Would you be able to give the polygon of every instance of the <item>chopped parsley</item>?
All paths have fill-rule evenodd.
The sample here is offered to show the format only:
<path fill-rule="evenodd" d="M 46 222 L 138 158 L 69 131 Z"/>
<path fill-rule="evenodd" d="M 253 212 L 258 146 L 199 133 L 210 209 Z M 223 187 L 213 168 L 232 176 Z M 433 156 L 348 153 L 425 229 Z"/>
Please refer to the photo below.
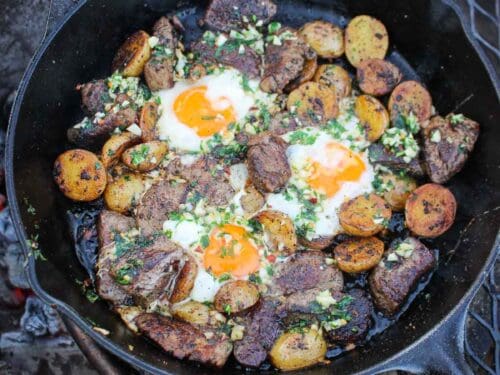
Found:
<path fill-rule="evenodd" d="M 416 157 L 419 153 L 420 149 L 412 133 L 405 129 L 397 127 L 393 127 L 386 130 L 382 136 L 381 141 L 384 146 L 397 157 L 402 157 L 405 162 L 408 163 Z"/>
<path fill-rule="evenodd" d="M 253 93 L 253 89 L 250 86 L 249 79 L 247 75 L 243 74 L 241 80 L 241 85 L 244 91 L 246 92 Z"/>
<path fill-rule="evenodd" d="M 310 145 L 314 144 L 318 136 L 317 134 L 313 134 L 304 130 L 298 130 L 291 133 L 288 138 L 290 144 L 295 144 Z"/>
<path fill-rule="evenodd" d="M 225 304 L 223 308 L 224 312 L 229 315 L 230 313 L 231 315 L 231 305 L 227 304 Z"/>
<path fill-rule="evenodd" d="M 147 160 L 147 159 L 150 149 L 148 145 L 142 144 L 139 148 L 135 148 L 130 154 L 131 158 L 131 163 L 136 166 L 142 163 Z"/>
<path fill-rule="evenodd" d="M 221 275 L 218 280 L 219 282 L 223 282 L 227 281 L 231 279 L 231 275 L 227 273 L 226 273 L 222 275 Z"/>
<path fill-rule="evenodd" d="M 204 249 L 208 247 L 209 245 L 209 236 L 205 234 L 206 235 L 203 235 L 200 239 L 200 243 L 201 245 Z"/>
<path fill-rule="evenodd" d="M 450 116 L 450 121 L 452 125 L 456 125 L 463 122 L 465 120 L 465 116 L 462 114 L 455 114 Z"/>

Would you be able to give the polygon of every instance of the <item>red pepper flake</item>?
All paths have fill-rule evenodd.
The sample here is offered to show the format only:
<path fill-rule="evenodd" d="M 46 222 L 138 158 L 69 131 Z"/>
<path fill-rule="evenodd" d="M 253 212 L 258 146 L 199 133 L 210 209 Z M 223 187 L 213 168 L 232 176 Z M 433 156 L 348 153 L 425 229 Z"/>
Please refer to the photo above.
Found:
<path fill-rule="evenodd" d="M 276 256 L 272 254 L 271 254 L 266 257 L 266 258 L 270 263 L 274 263 L 276 260 Z"/>
<path fill-rule="evenodd" d="M 203 248 L 202 250 L 201 246 L 197 246 L 194 250 L 194 251 L 199 253 L 203 253 Z"/>
<path fill-rule="evenodd" d="M 316 204 L 318 200 L 317 199 L 316 197 L 313 197 L 309 199 L 309 202 L 313 204 Z"/>

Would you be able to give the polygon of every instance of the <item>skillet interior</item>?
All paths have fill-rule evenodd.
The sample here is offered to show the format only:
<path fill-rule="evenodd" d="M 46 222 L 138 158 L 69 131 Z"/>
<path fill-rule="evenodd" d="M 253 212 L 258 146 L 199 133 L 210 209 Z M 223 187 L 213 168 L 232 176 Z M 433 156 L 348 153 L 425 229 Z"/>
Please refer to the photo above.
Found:
<path fill-rule="evenodd" d="M 498 205 L 500 192 L 500 175 L 497 170 L 500 151 L 496 141 L 500 136 L 498 100 L 486 71 L 463 32 L 458 18 L 451 8 L 438 1 L 403 2 L 390 0 L 316 1 L 280 1 L 278 19 L 293 25 L 299 25 L 311 19 L 323 18 L 344 25 L 350 16 L 366 13 L 381 19 L 388 29 L 393 49 L 410 61 L 415 72 L 429 88 L 439 113 L 447 113 L 469 98 L 459 109 L 482 125 L 482 131 L 474 153 L 463 171 L 448 184 L 459 202 L 458 218 L 452 229 L 431 245 L 441 250 L 440 265 L 428 286 L 396 324 L 361 348 L 348 353 L 334 361 L 335 373 L 351 373 L 365 369 L 393 355 L 419 338 L 441 321 L 471 286 L 488 258 L 500 223 L 500 211 L 490 210 Z M 74 89 L 76 83 L 108 75 L 112 56 L 126 35 L 139 28 L 149 29 L 161 11 L 168 11 L 175 1 L 150 1 L 154 6 L 145 6 L 143 1 L 110 0 L 105 2 L 90 0 L 64 26 L 41 57 L 25 90 L 18 98 L 11 123 L 9 151 L 14 159 L 8 158 L 9 197 L 11 204 L 17 198 L 27 238 L 39 232 L 40 247 L 49 261 L 36 263 L 36 278 L 41 285 L 34 287 L 69 305 L 80 315 L 111 331 L 109 339 L 127 352 L 129 344 L 134 346 L 132 354 L 153 365 L 178 374 L 192 373 L 195 365 L 173 360 L 142 338 L 134 336 L 108 308 L 104 301 L 92 304 L 84 298 L 75 280 L 87 278 L 85 271 L 78 263 L 68 231 L 65 213 L 69 206 L 53 183 L 51 173 L 53 161 L 68 146 L 65 142 L 65 130 L 81 118 L 78 95 Z M 465 233 L 453 256 L 449 256 L 460 234 L 472 218 L 488 210 L 492 211 L 472 224 Z M 190 11 L 185 14 L 185 25 L 188 30 L 195 27 L 198 16 Z M 36 217 L 27 213 L 24 198 L 37 209 Z M 306 372 L 317 374 L 332 372 L 327 367 L 318 367 Z M 201 368 L 195 372 L 202 374 L 212 372 Z M 229 368 L 223 372 L 231 373 L 237 370 Z M 204 2 L 199 2 L 199 8 L 204 9 Z M 41 226 L 35 231 L 35 221 Z M 401 62 L 396 52 L 393 57 Z M 412 69 L 403 69 L 407 75 Z"/>

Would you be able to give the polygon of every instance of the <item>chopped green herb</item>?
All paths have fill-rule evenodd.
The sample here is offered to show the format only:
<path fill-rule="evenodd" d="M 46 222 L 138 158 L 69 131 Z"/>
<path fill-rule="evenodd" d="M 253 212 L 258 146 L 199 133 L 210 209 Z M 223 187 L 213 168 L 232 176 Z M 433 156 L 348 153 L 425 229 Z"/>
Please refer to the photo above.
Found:
<path fill-rule="evenodd" d="M 146 161 L 150 150 L 148 145 L 143 145 L 139 148 L 134 149 L 131 153 L 131 163 L 136 166 Z"/>
<path fill-rule="evenodd" d="M 230 313 L 231 315 L 231 306 L 229 304 L 225 304 L 227 305 L 224 305 L 223 309 L 225 313 L 229 315 Z"/>
<path fill-rule="evenodd" d="M 450 121 L 452 125 L 456 125 L 463 122 L 465 120 L 465 116 L 462 114 L 455 114 L 451 116 Z"/>
<path fill-rule="evenodd" d="M 222 275 L 221 275 L 218 280 L 220 282 L 222 282 L 227 281 L 231 279 L 231 275 L 226 273 Z"/>
<path fill-rule="evenodd" d="M 201 246 L 205 249 L 206 248 L 209 246 L 209 236 L 205 234 L 201 237 L 200 242 Z"/>

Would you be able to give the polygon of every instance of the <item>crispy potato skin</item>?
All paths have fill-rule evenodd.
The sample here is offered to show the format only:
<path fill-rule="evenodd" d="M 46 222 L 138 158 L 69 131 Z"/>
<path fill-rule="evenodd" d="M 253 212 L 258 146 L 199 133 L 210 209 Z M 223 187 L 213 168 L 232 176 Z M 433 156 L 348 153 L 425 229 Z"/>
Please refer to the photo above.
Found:
<path fill-rule="evenodd" d="M 419 83 L 415 81 L 406 81 L 399 84 L 393 91 L 389 99 L 388 108 L 390 112 L 390 116 L 393 121 L 400 115 L 407 116 L 412 113 L 416 116 L 421 124 L 428 120 L 432 114 L 432 99 L 428 91 Z"/>
<path fill-rule="evenodd" d="M 457 204 L 454 195 L 446 188 L 438 184 L 430 183 L 421 186 L 412 192 L 406 201 L 405 210 L 406 223 L 409 229 L 418 236 L 430 238 L 436 237 L 446 232 L 452 225 L 455 219 Z"/>
<path fill-rule="evenodd" d="M 384 251 L 384 243 L 376 237 L 368 237 L 364 238 L 356 238 L 350 239 L 336 246 L 334 250 L 334 254 L 337 265 L 342 271 L 350 273 L 357 273 L 367 271 L 376 266 L 382 258 Z"/>
<path fill-rule="evenodd" d="M 352 19 L 349 23 L 345 31 L 345 53 L 347 58 L 352 65 L 357 68 L 365 60 L 373 58 L 383 59 L 387 52 L 389 44 L 389 39 L 387 31 L 384 25 L 378 20 L 367 15 L 361 15 Z"/>
<path fill-rule="evenodd" d="M 298 32 L 318 55 L 323 58 L 338 58 L 344 54 L 344 37 L 342 29 L 328 22 L 319 20 L 306 23 Z"/>
<path fill-rule="evenodd" d="M 330 64 L 324 64 L 319 66 L 317 70 L 313 79 L 314 81 L 327 86 L 335 90 L 336 94 L 338 100 L 351 95 L 352 87 L 352 82 L 351 78 L 348 73 L 345 69 L 338 65 Z"/>
<path fill-rule="evenodd" d="M 381 96 L 390 93 L 402 79 L 402 75 L 399 69 L 391 63 L 382 59 L 378 59 L 368 59 L 361 62 L 358 67 L 357 72 L 357 80 L 362 91 L 367 94 L 375 96 Z"/>
<path fill-rule="evenodd" d="M 139 201 L 141 196 L 145 189 L 144 182 L 141 176 L 137 174 L 124 174 L 113 181 L 109 182 L 104 193 L 104 198 L 107 208 L 113 211 L 123 214 L 129 213 L 134 208 L 135 204 Z"/>
<path fill-rule="evenodd" d="M 304 247 L 308 249 L 318 250 L 322 250 L 326 248 L 332 244 L 334 239 L 334 237 L 330 236 L 322 236 L 309 240 L 303 237 L 298 237 L 298 240 L 300 244 Z"/>
<path fill-rule="evenodd" d="M 124 133 L 116 134 L 112 135 L 110 139 L 104 144 L 101 153 L 101 159 L 103 164 L 105 168 L 109 168 L 113 166 L 120 158 L 123 152 L 128 148 L 140 142 L 140 137 L 130 132 L 122 132 Z"/>
<path fill-rule="evenodd" d="M 154 102 L 146 102 L 141 111 L 139 123 L 140 128 L 142 133 L 141 136 L 143 141 L 146 142 L 153 141 L 158 139 L 156 128 L 156 126 L 159 116 L 158 112 L 159 108 L 158 104 Z"/>
<path fill-rule="evenodd" d="M 363 237 L 369 237 L 374 235 L 384 229 L 383 221 L 388 221 L 391 217 L 391 211 L 388 204 L 380 197 L 373 193 L 358 196 L 342 204 L 340 210 L 339 216 L 340 224 L 347 233 L 351 235 Z"/>
<path fill-rule="evenodd" d="M 124 76 L 131 77 L 136 77 L 141 75 L 144 69 L 144 66 L 151 56 L 151 48 L 149 44 L 149 36 L 145 31 L 139 30 L 130 36 L 122 45 L 117 52 L 113 60 L 112 65 L 113 71 L 119 70 Z"/>
<path fill-rule="evenodd" d="M 281 212 L 272 210 L 266 210 L 258 213 L 254 218 L 261 223 L 267 238 L 267 241 L 271 247 L 275 250 L 289 254 L 294 253 L 297 247 L 297 238 L 293 222 L 289 216 Z"/>
<path fill-rule="evenodd" d="M 335 92 L 327 87 L 316 82 L 306 82 L 291 92 L 289 96 L 288 95 L 287 106 L 288 110 L 295 110 L 298 116 L 307 123 L 315 123 L 319 122 L 318 116 L 321 116 L 321 121 L 325 121 L 331 119 L 336 118 L 338 114 L 338 109 L 337 98 Z M 316 116 L 311 116 L 312 112 Z"/>
<path fill-rule="evenodd" d="M 326 353 L 327 347 L 326 343 L 320 332 L 312 329 L 306 329 L 302 332 L 291 332 L 283 333 L 275 342 L 269 354 L 271 362 L 274 366 L 281 370 L 288 371 L 295 370 L 311 366 L 323 360 Z"/>
<path fill-rule="evenodd" d="M 367 133 L 367 138 L 369 142 L 374 142 L 378 140 L 389 126 L 390 122 L 389 114 L 381 102 L 372 96 L 366 95 L 361 95 L 357 97 L 355 104 L 355 113 L 365 128 Z"/>
<path fill-rule="evenodd" d="M 169 299 L 170 303 L 174 304 L 182 301 L 188 298 L 194 285 L 195 280 L 198 272 L 198 266 L 195 259 L 191 256 L 188 257 L 185 264 L 176 281 L 175 286 Z"/>
<path fill-rule="evenodd" d="M 56 183 L 63 194 L 70 199 L 77 201 L 92 201 L 98 198 L 104 192 L 107 181 L 106 171 L 103 165 L 92 152 L 81 149 L 73 149 L 65 152 L 59 155 L 54 164 L 53 175 Z"/>
<path fill-rule="evenodd" d="M 415 180 L 411 177 L 407 176 L 401 176 L 397 174 L 385 173 L 380 176 L 383 183 L 387 185 L 391 186 L 390 190 L 383 193 L 383 197 L 390 206 L 393 211 L 404 211 L 406 201 L 411 192 L 417 188 L 417 184 Z"/>
<path fill-rule="evenodd" d="M 304 83 L 310 81 L 314 77 L 317 67 L 317 58 L 315 55 L 313 58 L 305 60 L 303 69 L 297 78 L 296 78 L 285 87 L 285 92 L 290 92 L 294 90 Z"/>
<path fill-rule="evenodd" d="M 182 304 L 178 304 L 172 307 L 172 312 L 173 316 L 178 319 L 192 324 L 204 326 L 208 325 L 210 320 L 210 311 L 209 307 L 199 302 L 195 301 L 189 301 Z"/>
<path fill-rule="evenodd" d="M 128 149 L 123 153 L 121 158 L 124 164 L 131 169 L 141 172 L 147 172 L 157 167 L 161 162 L 168 150 L 167 143 L 160 141 L 152 141 L 137 145 Z"/>
<path fill-rule="evenodd" d="M 253 283 L 243 280 L 238 280 L 234 281 L 231 281 L 223 285 L 216 294 L 214 298 L 214 306 L 217 311 L 233 314 L 234 313 L 239 313 L 255 305 L 259 299 L 259 292 L 257 288 Z"/>

